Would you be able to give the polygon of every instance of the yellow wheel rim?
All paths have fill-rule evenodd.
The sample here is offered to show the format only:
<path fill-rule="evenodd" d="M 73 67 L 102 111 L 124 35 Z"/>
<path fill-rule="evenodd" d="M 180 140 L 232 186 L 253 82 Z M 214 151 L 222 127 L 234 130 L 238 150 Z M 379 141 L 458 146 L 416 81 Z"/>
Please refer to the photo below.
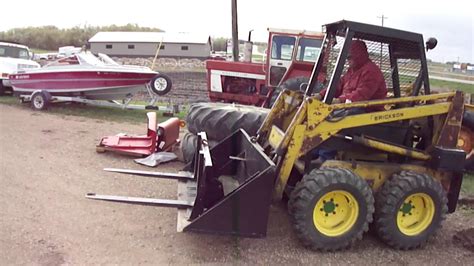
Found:
<path fill-rule="evenodd" d="M 346 191 L 340 190 L 336 190 L 325 194 L 318 200 L 313 211 L 313 221 L 316 228 L 319 232 L 327 236 L 333 237 L 342 235 L 347 232 L 353 227 L 357 220 L 359 212 L 359 208 L 358 203 L 353 195 Z"/>
<path fill-rule="evenodd" d="M 397 225 L 400 231 L 404 234 L 410 236 L 418 235 L 428 228 L 432 222 L 435 212 L 435 208 L 434 203 L 431 197 L 424 193 L 417 193 L 411 195 L 407 197 L 401 205 L 398 211 L 397 216 Z"/>

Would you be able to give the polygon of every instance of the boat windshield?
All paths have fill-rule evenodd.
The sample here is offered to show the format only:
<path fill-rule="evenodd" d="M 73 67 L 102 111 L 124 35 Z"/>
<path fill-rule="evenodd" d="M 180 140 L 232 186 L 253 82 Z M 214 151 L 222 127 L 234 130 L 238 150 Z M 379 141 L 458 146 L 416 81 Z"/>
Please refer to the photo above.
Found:
<path fill-rule="evenodd" d="M 104 65 L 104 62 L 100 60 L 91 53 L 79 53 L 81 54 L 76 54 L 77 57 L 80 63 L 81 64 L 96 65 Z"/>
<path fill-rule="evenodd" d="M 118 63 L 116 62 L 111 58 L 107 55 L 102 53 L 98 53 L 98 57 L 106 64 L 111 65 L 118 65 Z"/>

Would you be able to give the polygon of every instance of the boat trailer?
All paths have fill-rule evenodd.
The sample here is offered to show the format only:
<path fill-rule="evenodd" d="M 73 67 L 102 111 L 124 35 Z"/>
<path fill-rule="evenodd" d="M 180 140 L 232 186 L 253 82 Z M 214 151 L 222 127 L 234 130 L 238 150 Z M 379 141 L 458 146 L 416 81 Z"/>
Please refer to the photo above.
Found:
<path fill-rule="evenodd" d="M 174 179 L 178 181 L 178 194 L 176 200 L 104 195 L 93 193 L 87 193 L 85 198 L 133 204 L 178 208 L 177 232 L 187 231 L 236 235 L 250 237 L 266 237 L 267 225 L 275 178 L 275 164 L 264 154 L 262 149 L 255 143 L 251 139 L 245 131 L 239 130 L 221 142 L 210 150 L 205 132 L 198 133 L 198 144 L 194 159 L 194 172 L 167 173 L 105 168 L 105 171 L 157 178 Z"/>
<path fill-rule="evenodd" d="M 31 103 L 32 108 L 39 111 L 46 109 L 52 103 L 57 103 L 72 102 L 104 107 L 110 107 L 133 110 L 156 110 L 171 114 L 179 112 L 179 106 L 169 104 L 166 106 L 160 106 L 156 105 L 159 95 L 153 92 L 150 85 L 146 83 L 145 87 L 149 96 L 149 101 L 144 105 L 140 105 L 130 104 L 133 99 L 133 95 L 131 94 L 127 95 L 125 99 L 119 100 L 98 100 L 88 99 L 81 96 L 54 96 L 46 90 L 37 90 L 29 94 L 17 94 L 21 103 Z"/>

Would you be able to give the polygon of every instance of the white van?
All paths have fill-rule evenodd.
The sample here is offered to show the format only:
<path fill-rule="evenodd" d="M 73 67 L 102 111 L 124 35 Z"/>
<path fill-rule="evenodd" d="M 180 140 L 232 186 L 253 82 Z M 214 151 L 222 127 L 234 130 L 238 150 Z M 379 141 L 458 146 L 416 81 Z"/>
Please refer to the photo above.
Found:
<path fill-rule="evenodd" d="M 0 95 L 2 95 L 8 90 L 12 90 L 10 82 L 7 75 L 15 73 L 19 70 L 27 68 L 38 68 L 41 66 L 33 60 L 30 60 L 34 57 L 27 46 L 14 43 L 10 42 L 4 42 L 0 41 Z"/>
<path fill-rule="evenodd" d="M 63 46 L 65 47 L 59 47 L 58 52 L 58 58 L 61 58 L 68 57 L 75 54 L 80 53 L 82 49 L 81 47 L 67 46 Z"/>

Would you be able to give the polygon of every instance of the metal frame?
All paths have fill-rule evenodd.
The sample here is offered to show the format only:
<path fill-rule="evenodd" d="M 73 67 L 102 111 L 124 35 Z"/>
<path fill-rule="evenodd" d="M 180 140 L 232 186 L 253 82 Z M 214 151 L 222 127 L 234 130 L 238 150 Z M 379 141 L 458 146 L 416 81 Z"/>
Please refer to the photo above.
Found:
<path fill-rule="evenodd" d="M 334 70 L 329 81 L 326 94 L 323 100 L 326 104 L 330 104 L 335 96 L 337 86 L 341 76 L 350 46 L 353 38 L 363 37 L 363 39 L 378 42 L 388 43 L 389 47 L 390 57 L 390 62 L 392 70 L 392 79 L 395 98 L 401 96 L 400 89 L 398 67 L 395 55 L 395 49 L 394 44 L 398 41 L 410 42 L 417 45 L 417 53 L 405 54 L 405 56 L 411 58 L 415 56 L 421 61 L 421 68 L 419 73 L 420 81 L 417 80 L 412 96 L 418 95 L 422 84 L 425 89 L 425 94 L 430 94 L 430 88 L 423 38 L 421 34 L 384 27 L 344 20 L 325 25 L 326 35 L 323 42 L 323 47 L 328 44 L 328 38 L 334 38 L 337 36 L 344 36 L 345 40 L 342 48 L 339 53 Z M 309 85 L 305 93 L 306 95 L 310 96 L 317 84 L 317 79 L 322 69 L 325 54 L 331 47 L 326 47 L 326 49 L 322 49 L 314 68 L 311 76 Z"/>

